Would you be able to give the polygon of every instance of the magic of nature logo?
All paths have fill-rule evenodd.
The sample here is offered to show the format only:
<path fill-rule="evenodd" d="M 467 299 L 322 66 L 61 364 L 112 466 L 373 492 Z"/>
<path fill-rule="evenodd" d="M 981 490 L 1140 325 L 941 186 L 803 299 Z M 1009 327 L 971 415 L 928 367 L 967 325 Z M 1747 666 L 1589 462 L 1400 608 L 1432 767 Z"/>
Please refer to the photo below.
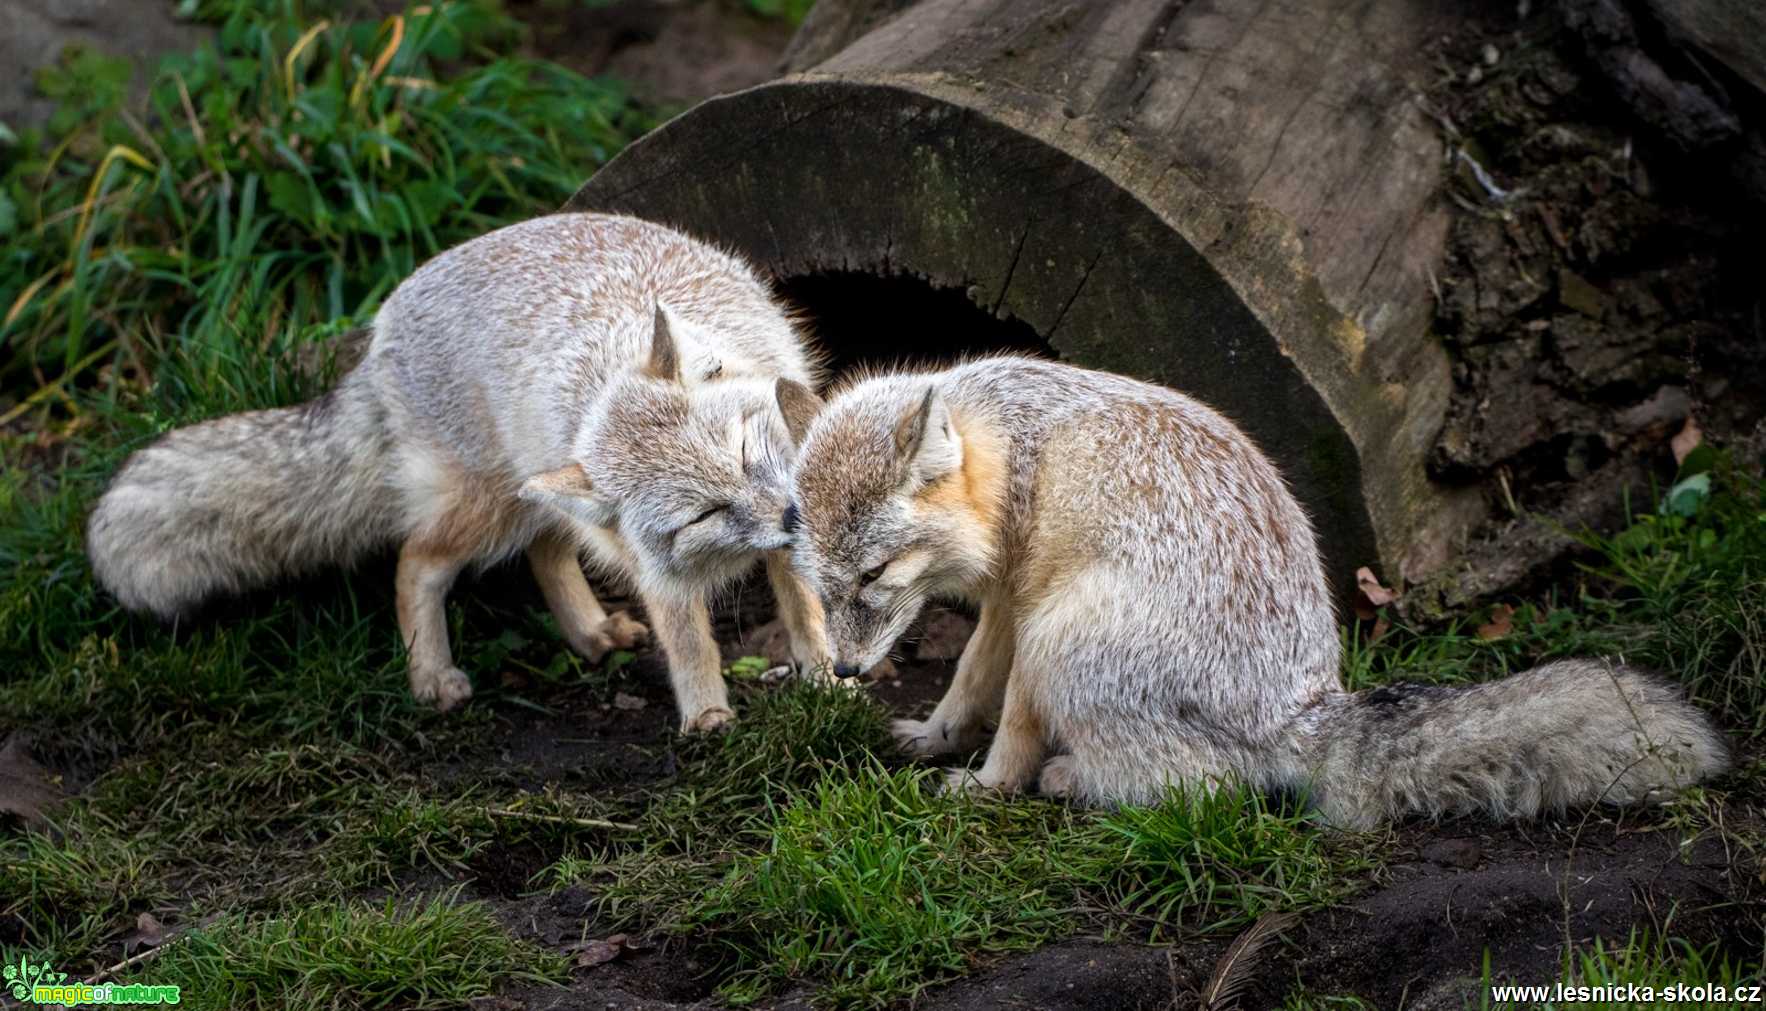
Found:
<path fill-rule="evenodd" d="M 66 974 L 54 970 L 49 962 L 34 963 L 22 954 L 16 964 L 9 963 L 0 968 L 0 979 L 14 1000 L 30 1004 L 72 1007 L 87 1005 L 131 1005 L 180 1004 L 180 986 L 113 982 L 89 983 L 78 981 L 68 982 Z"/>

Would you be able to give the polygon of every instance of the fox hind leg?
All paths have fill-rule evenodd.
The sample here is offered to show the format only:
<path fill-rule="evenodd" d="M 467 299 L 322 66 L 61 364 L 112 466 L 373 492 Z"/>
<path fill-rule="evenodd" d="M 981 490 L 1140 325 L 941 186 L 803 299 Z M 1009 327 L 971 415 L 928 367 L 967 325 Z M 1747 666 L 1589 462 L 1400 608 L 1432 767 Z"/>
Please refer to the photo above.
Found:
<path fill-rule="evenodd" d="M 577 551 L 567 539 L 550 533 L 542 533 L 529 547 L 527 552 L 531 570 L 553 615 L 571 648 L 592 662 L 597 662 L 613 649 L 633 649 L 649 640 L 649 629 L 622 611 L 607 615 L 586 581 Z"/>
<path fill-rule="evenodd" d="M 445 712 L 471 697 L 472 689 L 468 676 L 454 665 L 448 640 L 446 616 L 446 596 L 457 576 L 469 560 L 467 556 L 435 549 L 412 539 L 401 548 L 396 577 L 397 609 L 401 635 L 407 650 L 410 687 L 415 700 Z"/>

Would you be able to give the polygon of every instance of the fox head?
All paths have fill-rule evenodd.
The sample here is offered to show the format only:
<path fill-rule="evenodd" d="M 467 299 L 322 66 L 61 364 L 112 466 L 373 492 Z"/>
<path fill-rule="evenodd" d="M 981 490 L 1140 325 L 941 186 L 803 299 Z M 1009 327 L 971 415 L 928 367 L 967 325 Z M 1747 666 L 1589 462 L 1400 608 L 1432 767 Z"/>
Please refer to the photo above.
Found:
<path fill-rule="evenodd" d="M 700 589 L 738 577 L 755 562 L 760 552 L 782 548 L 790 541 L 779 525 L 786 499 L 792 448 L 769 381 L 725 374 L 684 358 L 664 313 L 658 308 L 647 362 L 611 380 L 576 437 L 574 463 L 529 479 L 520 490 L 523 498 L 548 505 L 579 523 L 615 529 L 638 556 L 640 578 Z"/>
<path fill-rule="evenodd" d="M 841 394 L 824 407 L 800 388 L 778 387 L 779 408 L 794 439 L 802 443 L 794 468 L 791 499 L 782 525 L 793 533 L 793 566 L 821 599 L 837 675 L 854 676 L 877 664 L 932 597 L 966 595 L 992 570 L 1001 488 L 997 443 L 973 425 L 966 437 L 937 385 L 925 377 L 897 376 L 868 380 Z"/>

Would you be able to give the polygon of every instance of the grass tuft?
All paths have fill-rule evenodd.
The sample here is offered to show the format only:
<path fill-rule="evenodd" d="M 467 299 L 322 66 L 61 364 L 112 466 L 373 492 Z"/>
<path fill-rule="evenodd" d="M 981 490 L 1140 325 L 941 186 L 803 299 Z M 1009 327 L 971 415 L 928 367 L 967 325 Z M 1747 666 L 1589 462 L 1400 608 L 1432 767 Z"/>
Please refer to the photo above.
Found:
<path fill-rule="evenodd" d="M 183 1007 L 242 1010 L 312 1011 L 396 1006 L 414 1008 L 457 1007 L 507 981 L 560 982 L 567 971 L 564 957 L 512 939 L 481 904 L 457 902 L 451 895 L 403 909 L 391 901 L 379 907 L 353 904 L 315 906 L 280 918 L 229 921 L 194 931 L 174 944 L 151 967 L 152 983 L 180 986 Z"/>
<path fill-rule="evenodd" d="M 286 337 L 348 317 L 365 318 L 392 287 L 426 257 L 504 222 L 554 210 L 590 172 L 650 124 L 614 83 L 588 81 L 557 65 L 493 55 L 491 46 L 511 43 L 513 25 L 485 3 L 455 0 L 414 6 L 375 22 L 337 16 L 333 5 L 263 0 L 210 5 L 221 23 L 213 46 L 165 59 L 152 81 L 145 119 L 121 112 L 128 63 L 81 54 L 43 74 L 63 101 L 47 134 L 26 130 L 0 187 L 16 221 L 0 276 L 0 338 L 10 355 L 0 370 L 0 390 L 35 382 L 25 407 L 77 406 L 70 383 L 92 383 L 108 399 L 155 380 L 183 411 L 271 399 L 259 367 L 265 352 Z M 182 376 L 163 376 L 168 357 L 182 358 Z M 456 74 L 446 69 L 468 58 L 479 64 Z"/>
<path fill-rule="evenodd" d="M 1257 790 L 1222 788 L 1211 793 L 1175 791 L 1158 807 L 1126 808 L 1103 818 L 1099 826 L 1106 835 L 1099 849 L 1120 863 L 1107 880 L 1116 907 L 1152 925 L 1155 938 L 1174 925 L 1206 924 L 1209 929 L 1242 928 L 1266 912 L 1319 906 L 1342 894 L 1344 876 L 1365 868 L 1366 862 L 1348 846 L 1329 847 L 1325 836 L 1309 827 L 1300 813 L 1278 809 Z"/>
<path fill-rule="evenodd" d="M 962 970 L 976 954 L 1031 948 L 1068 930 L 1073 896 L 1057 857 L 1070 815 L 1046 804 L 1006 804 L 936 796 L 928 786 L 934 775 L 922 769 L 890 772 L 872 764 L 840 780 L 821 783 L 774 815 L 769 850 L 740 858 L 723 882 L 698 901 L 684 925 L 707 932 L 735 954 L 735 972 L 724 993 L 740 1003 L 770 991 L 785 979 L 812 977 L 825 984 L 824 998 L 836 1005 L 882 1006 Z"/>

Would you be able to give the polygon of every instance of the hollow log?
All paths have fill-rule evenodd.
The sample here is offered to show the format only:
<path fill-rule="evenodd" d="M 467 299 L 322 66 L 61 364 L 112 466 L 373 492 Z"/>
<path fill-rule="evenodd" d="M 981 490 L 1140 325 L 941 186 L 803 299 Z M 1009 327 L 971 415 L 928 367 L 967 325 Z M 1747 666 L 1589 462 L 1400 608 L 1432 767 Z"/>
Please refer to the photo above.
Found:
<path fill-rule="evenodd" d="M 1221 408 L 1277 460 L 1317 526 L 1331 577 L 1348 597 L 1358 565 L 1375 565 L 1388 580 L 1421 580 L 1443 569 L 1465 530 L 1485 513 L 1480 494 L 1433 485 L 1423 469 L 1449 397 L 1449 362 L 1428 329 L 1434 306 L 1429 267 L 1439 259 L 1449 219 L 1436 198 L 1444 149 L 1415 94 L 1428 73 L 1425 43 L 1454 27 L 1456 15 L 1427 0 L 1329 0 L 1277 3 L 1230 0 L 820 0 L 788 52 L 785 77 L 695 106 L 620 155 L 581 188 L 570 208 L 623 211 L 671 223 L 745 253 L 805 300 L 837 360 L 1020 345 L 989 328 L 1017 327 L 1062 359 L 1162 382 Z M 892 339 L 875 324 L 856 337 L 837 322 L 891 319 L 910 295 L 904 286 L 961 293 L 976 309 L 927 316 Z"/>

